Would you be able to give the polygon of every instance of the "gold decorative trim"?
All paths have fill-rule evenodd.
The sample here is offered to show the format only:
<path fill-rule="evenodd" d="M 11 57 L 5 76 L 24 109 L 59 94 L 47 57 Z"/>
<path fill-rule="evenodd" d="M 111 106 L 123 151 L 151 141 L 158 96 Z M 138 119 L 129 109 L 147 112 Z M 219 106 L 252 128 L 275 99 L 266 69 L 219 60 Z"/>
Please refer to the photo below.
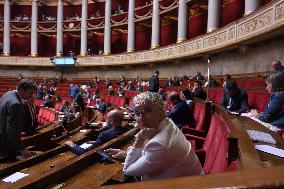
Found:
<path fill-rule="evenodd" d="M 208 28 L 206 32 L 207 33 L 213 32 L 214 31 L 218 29 L 219 28 Z"/>
<path fill-rule="evenodd" d="M 108 51 L 106 51 L 102 54 L 105 55 L 110 55 L 112 53 Z"/>
<path fill-rule="evenodd" d="M 250 15 L 250 14 L 254 12 L 255 11 L 248 11 L 248 12 L 243 15 L 245 16 Z"/>
<path fill-rule="evenodd" d="M 39 55 L 36 53 L 32 53 L 31 52 L 30 57 L 37 57 Z"/>
<path fill-rule="evenodd" d="M 87 52 L 85 52 L 81 51 L 80 54 L 80 56 L 87 56 Z"/>
<path fill-rule="evenodd" d="M 131 53 L 135 51 L 134 49 L 129 49 L 125 52 L 130 53 Z"/>
<path fill-rule="evenodd" d="M 62 57 L 62 53 L 56 53 L 56 57 Z"/>
<path fill-rule="evenodd" d="M 150 49 L 155 49 L 161 47 L 158 45 L 151 45 Z"/>
<path fill-rule="evenodd" d="M 93 56 L 79 57 L 78 66 L 110 66 L 119 65 L 152 64 L 155 62 L 159 62 L 184 58 L 189 58 L 224 50 L 228 48 L 236 48 L 250 40 L 255 40 L 260 41 L 264 35 L 269 34 L 278 33 L 284 29 L 284 0 L 274 0 L 251 14 L 240 19 L 224 27 L 214 30 L 214 31 L 180 43 L 158 48 L 160 46 L 151 46 L 151 50 L 148 50 L 130 53 L 126 53 L 111 55 L 111 52 L 104 52 L 104 55 L 110 55 L 108 56 Z M 0 60 L 0 65 L 16 65 L 31 66 L 55 66 L 46 57 L 42 58 L 20 57 L 2 57 Z M 57 56 L 62 56 L 62 54 L 57 54 Z"/>
<path fill-rule="evenodd" d="M 188 39 L 177 39 L 176 43 L 178 44 L 183 42 L 187 40 Z"/>
<path fill-rule="evenodd" d="M 9 57 L 10 56 L 10 52 L 3 52 L 2 56 Z"/>

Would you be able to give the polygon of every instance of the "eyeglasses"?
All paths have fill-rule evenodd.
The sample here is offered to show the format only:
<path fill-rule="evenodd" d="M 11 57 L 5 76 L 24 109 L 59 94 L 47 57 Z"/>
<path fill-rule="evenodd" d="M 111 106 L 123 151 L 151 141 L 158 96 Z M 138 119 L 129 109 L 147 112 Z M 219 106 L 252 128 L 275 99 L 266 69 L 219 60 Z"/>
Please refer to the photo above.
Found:
<path fill-rule="evenodd" d="M 134 113 L 136 117 L 148 117 L 149 115 L 153 110 L 148 108 L 146 108 L 140 111 L 135 110 Z"/>

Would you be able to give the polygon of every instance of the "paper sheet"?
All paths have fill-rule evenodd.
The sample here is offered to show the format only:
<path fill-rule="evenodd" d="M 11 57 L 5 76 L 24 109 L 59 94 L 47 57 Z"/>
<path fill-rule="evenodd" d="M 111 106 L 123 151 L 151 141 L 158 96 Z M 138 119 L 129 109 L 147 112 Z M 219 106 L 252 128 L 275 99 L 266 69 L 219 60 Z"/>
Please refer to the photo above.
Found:
<path fill-rule="evenodd" d="M 81 133 L 86 133 L 88 131 L 85 129 L 80 130 Z"/>
<path fill-rule="evenodd" d="M 3 179 L 4 182 L 9 182 L 13 183 L 16 182 L 21 179 L 29 175 L 30 174 L 20 173 L 22 172 L 17 172 Z"/>
<path fill-rule="evenodd" d="M 275 132 L 279 130 L 281 130 L 275 126 L 271 125 L 271 124 L 260 121 L 259 119 L 253 116 L 249 113 L 242 113 L 241 116 L 247 117 L 259 123 L 269 129 Z"/>
<path fill-rule="evenodd" d="M 86 149 L 92 145 L 93 144 L 82 143 L 84 144 L 80 145 L 81 148 Z"/>
<path fill-rule="evenodd" d="M 272 136 L 270 134 L 258 131 L 252 130 L 248 130 L 246 131 L 252 140 L 256 141 L 267 142 L 267 143 L 276 144 L 276 142 Z"/>
<path fill-rule="evenodd" d="M 255 145 L 255 148 L 260 151 L 268 153 L 276 156 L 283 157 L 284 157 L 284 150 L 274 147 L 266 145 Z"/>

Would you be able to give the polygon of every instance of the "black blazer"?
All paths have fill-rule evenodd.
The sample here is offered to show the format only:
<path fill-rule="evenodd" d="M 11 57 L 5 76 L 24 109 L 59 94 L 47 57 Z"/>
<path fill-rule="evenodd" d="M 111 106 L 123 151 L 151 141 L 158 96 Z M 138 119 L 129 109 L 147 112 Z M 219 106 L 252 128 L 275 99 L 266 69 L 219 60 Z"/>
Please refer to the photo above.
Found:
<path fill-rule="evenodd" d="M 24 114 L 23 105 L 21 102 L 19 97 L 16 92 L 12 91 L 9 91 L 4 94 L 0 99 L 0 153 L 5 154 L 16 154 L 23 150 L 25 147 L 22 141 L 21 140 L 21 133 L 23 128 L 24 118 Z"/>
<path fill-rule="evenodd" d="M 31 133 L 34 132 L 38 125 L 37 119 L 36 112 L 34 107 L 30 107 L 34 109 L 30 110 L 29 106 L 26 102 L 26 104 L 24 104 L 23 108 L 25 113 L 24 120 L 23 128 L 23 132 L 27 133 Z"/>
<path fill-rule="evenodd" d="M 180 128 L 185 124 L 194 125 L 195 125 L 195 120 L 193 114 L 193 113 L 187 104 L 186 101 L 181 101 L 180 103 L 176 104 L 174 108 L 169 112 L 167 116 L 172 119 L 176 126 Z"/>
<path fill-rule="evenodd" d="M 159 79 L 158 75 L 155 74 L 150 78 L 149 83 L 149 91 L 154 92 L 158 92 L 159 88 Z"/>

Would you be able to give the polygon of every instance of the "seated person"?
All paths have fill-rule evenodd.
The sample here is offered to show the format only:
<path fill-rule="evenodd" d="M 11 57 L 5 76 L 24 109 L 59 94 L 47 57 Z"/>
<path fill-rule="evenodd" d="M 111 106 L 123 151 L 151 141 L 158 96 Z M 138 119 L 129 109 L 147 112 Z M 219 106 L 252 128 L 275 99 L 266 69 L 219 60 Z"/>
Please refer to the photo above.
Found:
<path fill-rule="evenodd" d="M 60 108 L 60 112 L 66 113 L 65 112 L 66 110 L 67 112 L 70 107 L 69 106 L 69 102 L 67 100 L 63 102 L 63 105 L 61 109 Z"/>
<path fill-rule="evenodd" d="M 204 87 L 218 87 L 218 84 L 216 80 L 214 79 L 213 78 L 210 74 L 209 78 L 209 82 L 208 79 L 208 75 L 206 74 L 205 76 L 206 80 L 205 78 L 206 81 L 204 85 Z"/>
<path fill-rule="evenodd" d="M 223 78 L 224 81 L 222 86 L 225 87 L 226 83 L 227 82 L 232 80 L 231 77 L 231 75 L 227 74 L 225 74 Z"/>
<path fill-rule="evenodd" d="M 195 175 L 200 175 L 204 174 L 202 167 L 191 145 L 184 136 L 183 134 L 170 119 L 166 118 L 164 109 L 163 102 L 158 94 L 153 92 L 146 92 L 138 95 L 134 98 L 135 114 L 135 118 L 138 125 L 141 129 L 133 145 L 128 148 L 127 152 L 117 149 L 109 149 L 105 151 L 109 153 L 114 157 L 122 158 L 126 156 L 123 170 L 126 175 L 131 176 L 142 176 L 142 180 L 150 180 L 165 179 L 188 176 Z"/>
<path fill-rule="evenodd" d="M 141 91 L 142 93 L 143 89 L 142 82 L 140 81 L 137 82 L 136 91 Z"/>
<path fill-rule="evenodd" d="M 192 80 L 204 80 L 204 78 L 201 73 L 201 72 L 196 70 L 195 72 L 195 76 L 192 77 Z"/>
<path fill-rule="evenodd" d="M 123 87 L 119 87 L 117 92 L 118 96 L 124 96 L 125 94 L 124 88 Z"/>
<path fill-rule="evenodd" d="M 167 95 L 167 101 L 170 106 L 172 109 L 167 113 L 167 117 L 171 118 L 177 127 L 180 128 L 185 124 L 193 125 L 195 124 L 195 120 L 193 116 L 193 113 L 187 104 L 186 101 L 180 99 L 180 95 L 176 92 L 172 92 Z"/>
<path fill-rule="evenodd" d="M 107 106 L 103 98 L 101 98 L 100 100 L 99 98 L 99 103 L 97 104 L 97 108 L 101 113 L 105 113 L 107 108 Z"/>
<path fill-rule="evenodd" d="M 226 83 L 225 90 L 222 99 L 222 105 L 230 111 L 236 112 L 239 113 L 244 113 L 248 111 L 249 110 L 248 105 L 248 97 L 247 93 L 243 90 L 239 88 L 236 82 L 231 80 Z"/>
<path fill-rule="evenodd" d="M 109 86 L 107 91 L 107 95 L 111 96 L 115 95 L 115 94 L 114 90 L 112 86 Z"/>
<path fill-rule="evenodd" d="M 136 90 L 136 89 L 132 81 L 129 81 L 128 84 L 127 90 Z"/>
<path fill-rule="evenodd" d="M 279 128 L 284 128 L 284 78 L 284 74 L 280 72 L 277 73 L 270 76 L 266 79 L 266 83 L 267 87 L 266 88 L 271 95 L 267 107 L 265 108 L 263 113 L 259 115 L 259 120 L 265 122 L 270 123 L 270 124 Z"/>
<path fill-rule="evenodd" d="M 84 149 L 70 141 L 66 141 L 65 144 L 68 145 L 75 154 L 80 155 L 94 148 L 107 142 L 123 133 L 127 131 L 128 130 L 124 127 L 122 127 L 123 115 L 124 114 L 120 111 L 116 109 L 111 111 L 110 111 L 107 116 L 107 125 L 109 128 L 109 129 L 100 133 L 96 140 L 91 142 L 92 144 L 91 146 L 85 149 Z"/>
<path fill-rule="evenodd" d="M 51 96 L 49 95 L 45 95 L 44 100 L 43 108 L 44 107 L 49 108 L 53 107 L 52 106 Z"/>
<path fill-rule="evenodd" d="M 159 87 L 158 93 L 163 101 L 166 101 L 166 96 L 167 96 L 163 87 Z"/>
<path fill-rule="evenodd" d="M 282 66 L 281 62 L 278 60 L 276 60 L 272 62 L 272 67 L 275 72 L 279 72 L 284 73 L 284 66 Z"/>
<path fill-rule="evenodd" d="M 181 99 L 187 101 L 185 102 L 189 105 L 193 105 L 193 101 L 191 93 L 189 89 L 188 88 L 184 88 L 181 92 L 180 95 Z"/>
<path fill-rule="evenodd" d="M 201 98 L 199 99 L 206 100 L 207 96 L 207 93 L 203 90 L 202 85 L 203 84 L 199 81 L 195 81 L 194 84 L 193 90 L 192 93 L 192 97 Z"/>

